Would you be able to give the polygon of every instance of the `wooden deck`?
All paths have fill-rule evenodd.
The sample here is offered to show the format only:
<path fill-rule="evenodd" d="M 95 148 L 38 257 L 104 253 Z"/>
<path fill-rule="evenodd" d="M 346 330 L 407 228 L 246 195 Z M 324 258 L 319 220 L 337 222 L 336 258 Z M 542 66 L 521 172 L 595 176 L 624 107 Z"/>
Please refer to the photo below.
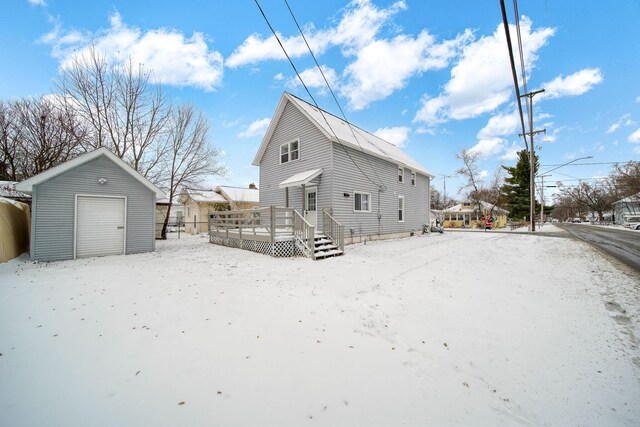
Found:
<path fill-rule="evenodd" d="M 323 226 L 321 231 L 312 226 L 294 209 L 271 206 L 267 208 L 233 211 L 209 211 L 209 235 L 210 243 L 239 248 L 267 254 L 277 257 L 287 256 L 305 256 L 315 259 L 317 253 L 320 257 L 344 252 L 344 228 L 332 218 L 328 211 L 323 211 Z M 330 252 L 316 249 L 317 241 L 325 242 L 327 238 L 334 244 L 335 248 Z"/>

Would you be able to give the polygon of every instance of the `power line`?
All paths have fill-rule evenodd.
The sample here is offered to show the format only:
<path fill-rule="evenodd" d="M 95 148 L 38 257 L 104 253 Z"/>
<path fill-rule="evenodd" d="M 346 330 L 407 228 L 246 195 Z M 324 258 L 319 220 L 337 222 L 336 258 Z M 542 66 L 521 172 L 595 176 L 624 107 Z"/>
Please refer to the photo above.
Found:
<path fill-rule="evenodd" d="M 298 30 L 304 41 L 306 46 L 323 78 L 323 79 L 344 119 L 360 149 L 363 154 L 366 154 L 357 137 L 350 122 L 348 120 L 333 90 L 308 42 L 306 37 L 295 16 L 287 0 L 284 0 L 292 18 Z M 380 182 L 380 187 L 385 190 L 387 190 L 383 182 L 378 175 L 369 158 L 369 156 L 365 155 L 365 159 Z M 346 147 L 342 146 L 347 155 Z M 391 161 L 388 157 L 385 152 L 385 156 Z"/>
<path fill-rule="evenodd" d="M 515 89 L 519 115 L 522 129 L 522 135 L 525 143 L 525 147 L 528 152 L 529 150 L 526 134 L 525 125 L 522 108 L 521 99 L 515 63 L 513 55 L 513 51 L 510 34 L 509 28 L 509 24 L 507 18 L 505 5 L 504 0 L 500 0 L 501 9 L 503 21 L 509 54 L 510 63 L 514 84 Z"/>
<path fill-rule="evenodd" d="M 514 14 L 516 27 L 517 39 L 519 51 L 519 55 L 521 70 L 521 76 L 523 84 L 523 89 L 524 93 L 527 93 L 527 81 L 523 50 L 521 34 L 520 25 L 519 14 L 518 9 L 517 0 L 513 0 Z M 533 113 L 529 111 L 529 105 L 525 103 L 525 107 L 527 111 L 527 115 Z"/>
<path fill-rule="evenodd" d="M 276 39 L 282 50 L 296 74 L 296 75 L 315 106 L 320 112 L 328 127 L 338 143 L 341 145 L 352 162 L 365 178 L 378 187 L 380 185 L 372 180 L 360 167 L 354 160 L 342 144 L 337 135 L 320 108 L 318 104 L 303 80 L 301 76 L 279 37 L 267 17 L 258 0 L 254 0 L 264 19 L 272 33 Z"/>
<path fill-rule="evenodd" d="M 576 163 L 570 164 L 570 166 L 585 165 L 600 165 L 625 164 L 631 162 L 629 161 L 624 161 L 622 162 L 596 162 L 580 163 Z M 540 167 L 547 167 L 560 166 L 564 164 L 548 164 L 546 165 L 540 165 Z"/>

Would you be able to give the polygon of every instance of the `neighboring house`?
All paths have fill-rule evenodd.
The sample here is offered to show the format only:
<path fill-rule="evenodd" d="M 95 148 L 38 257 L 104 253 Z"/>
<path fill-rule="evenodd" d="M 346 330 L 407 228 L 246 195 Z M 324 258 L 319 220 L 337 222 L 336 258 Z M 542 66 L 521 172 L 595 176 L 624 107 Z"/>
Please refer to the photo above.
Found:
<path fill-rule="evenodd" d="M 613 203 L 615 216 L 615 223 L 621 225 L 623 224 L 625 215 L 640 215 L 640 192 L 633 195 L 627 197 L 623 199 L 617 201 Z"/>
<path fill-rule="evenodd" d="M 0 196 L 5 198 L 14 200 L 31 205 L 31 197 L 29 194 L 19 191 L 15 188 L 18 183 L 11 181 L 0 181 Z"/>
<path fill-rule="evenodd" d="M 155 200 L 166 196 L 163 192 L 122 160 L 103 147 L 80 156 L 19 183 L 15 189 L 32 195 L 32 211 L 30 252 L 32 260 L 45 261 L 67 260 L 86 257 L 155 251 Z"/>
<path fill-rule="evenodd" d="M 253 163 L 260 168 L 260 206 L 292 207 L 302 213 L 307 221 L 322 230 L 323 210 L 329 211 L 333 217 L 345 227 L 345 239 L 347 243 L 384 237 L 403 236 L 422 229 L 423 224 L 429 224 L 430 179 L 434 176 L 396 146 L 300 99 L 286 92 L 282 96 Z"/>
<path fill-rule="evenodd" d="M 208 221 L 210 212 L 231 210 L 250 209 L 259 205 L 258 199 L 259 193 L 257 189 L 253 188 L 244 188 L 225 186 L 217 186 L 212 190 L 190 189 L 184 189 L 180 196 L 180 201 L 184 207 L 185 232 L 192 234 L 202 233 L 208 231 Z"/>
<path fill-rule="evenodd" d="M 156 201 L 156 239 L 161 239 L 161 232 L 167 213 L 169 206 L 169 200 L 167 196 L 161 199 Z M 184 224 L 184 206 L 174 202 L 171 206 L 168 223 L 168 231 L 175 230 L 175 227 Z"/>
<path fill-rule="evenodd" d="M 467 201 L 442 210 L 443 222 L 443 227 L 456 228 L 483 227 L 482 216 L 488 216 L 493 218 L 493 228 L 500 228 L 505 226 L 507 221 L 508 211 L 491 204 L 487 202 L 481 201 L 480 204 Z"/>

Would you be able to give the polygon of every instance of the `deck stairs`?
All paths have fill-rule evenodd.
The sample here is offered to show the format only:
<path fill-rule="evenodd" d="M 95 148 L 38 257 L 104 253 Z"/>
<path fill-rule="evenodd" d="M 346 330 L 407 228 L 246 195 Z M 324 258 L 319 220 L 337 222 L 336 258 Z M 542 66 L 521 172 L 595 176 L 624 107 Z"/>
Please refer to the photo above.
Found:
<path fill-rule="evenodd" d="M 340 249 L 338 245 L 334 243 L 334 241 L 324 233 L 316 233 L 314 237 L 314 256 L 313 258 L 317 260 L 335 256 L 339 256 L 344 254 L 344 251 Z"/>

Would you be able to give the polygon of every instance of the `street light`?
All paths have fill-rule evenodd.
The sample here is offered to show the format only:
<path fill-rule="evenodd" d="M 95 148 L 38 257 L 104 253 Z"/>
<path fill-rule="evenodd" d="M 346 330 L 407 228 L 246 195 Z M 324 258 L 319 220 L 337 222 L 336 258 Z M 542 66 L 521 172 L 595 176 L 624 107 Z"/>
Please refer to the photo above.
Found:
<path fill-rule="evenodd" d="M 594 156 L 587 156 L 585 157 L 581 157 L 560 165 L 554 168 L 537 175 L 541 180 L 541 227 L 543 226 L 544 222 L 544 187 L 545 189 L 544 182 L 544 177 L 551 176 L 549 173 L 560 168 L 580 160 L 592 159 Z"/>

